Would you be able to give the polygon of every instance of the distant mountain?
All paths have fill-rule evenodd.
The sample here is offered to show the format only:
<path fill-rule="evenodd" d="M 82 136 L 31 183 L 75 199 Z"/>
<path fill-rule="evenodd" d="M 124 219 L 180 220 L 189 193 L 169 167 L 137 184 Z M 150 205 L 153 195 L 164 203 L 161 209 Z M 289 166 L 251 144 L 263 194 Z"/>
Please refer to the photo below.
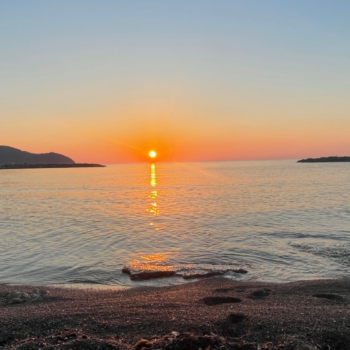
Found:
<path fill-rule="evenodd" d="M 12 147 L 6 146 L 0 146 L 0 164 L 75 164 L 75 162 L 70 158 L 60 154 L 51 152 L 50 153 L 36 154 L 20 150 Z"/>

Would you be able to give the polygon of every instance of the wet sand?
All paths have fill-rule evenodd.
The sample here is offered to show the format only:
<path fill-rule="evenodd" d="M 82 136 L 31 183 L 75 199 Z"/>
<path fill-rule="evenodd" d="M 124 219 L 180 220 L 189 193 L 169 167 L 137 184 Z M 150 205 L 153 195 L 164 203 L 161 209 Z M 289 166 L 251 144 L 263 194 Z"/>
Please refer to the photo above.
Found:
<path fill-rule="evenodd" d="M 213 278 L 178 286 L 155 288 L 136 288 L 125 290 L 109 290 L 57 288 L 52 287 L 44 288 L 50 293 L 41 300 L 16 304 L 8 304 L 8 293 L 13 290 L 30 292 L 36 287 L 0 285 L 0 348 L 32 349 L 124 349 L 135 348 L 135 344 L 142 338 L 149 339 L 149 343 L 141 343 L 138 348 L 189 349 L 326 349 L 337 350 L 350 349 L 350 280 L 329 280 L 305 281 L 283 284 L 244 282 L 238 282 L 223 278 Z"/>

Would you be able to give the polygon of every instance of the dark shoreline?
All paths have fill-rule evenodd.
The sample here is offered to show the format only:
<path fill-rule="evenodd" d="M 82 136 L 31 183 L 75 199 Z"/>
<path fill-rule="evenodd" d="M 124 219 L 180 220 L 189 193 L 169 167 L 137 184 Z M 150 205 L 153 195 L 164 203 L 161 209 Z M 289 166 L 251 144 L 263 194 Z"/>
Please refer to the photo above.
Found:
<path fill-rule="evenodd" d="M 13 165 L 4 164 L 0 165 L 0 170 L 13 169 L 31 169 L 50 168 L 73 168 L 102 167 L 106 167 L 107 166 L 98 164 L 82 163 L 76 163 L 74 164 L 11 164 Z"/>
<path fill-rule="evenodd" d="M 342 157 L 332 156 L 330 157 L 312 158 L 302 159 L 297 161 L 297 163 L 317 163 L 334 162 L 350 162 L 350 157 L 346 156 Z"/>
<path fill-rule="evenodd" d="M 301 349 L 319 349 L 344 350 L 350 348 L 350 279 L 303 281 L 279 284 L 256 282 L 239 282 L 223 278 L 211 278 L 206 280 L 176 286 L 164 287 L 133 288 L 125 290 L 105 290 L 44 287 L 50 293 L 41 300 L 16 304 L 8 304 L 7 295 L 11 290 L 33 292 L 34 286 L 18 286 L 0 285 L 0 347 L 30 350 L 39 349 L 130 349 L 142 338 L 150 340 L 146 345 L 166 349 L 204 349 L 208 346 L 212 349 L 282 349 L 286 350 Z"/>

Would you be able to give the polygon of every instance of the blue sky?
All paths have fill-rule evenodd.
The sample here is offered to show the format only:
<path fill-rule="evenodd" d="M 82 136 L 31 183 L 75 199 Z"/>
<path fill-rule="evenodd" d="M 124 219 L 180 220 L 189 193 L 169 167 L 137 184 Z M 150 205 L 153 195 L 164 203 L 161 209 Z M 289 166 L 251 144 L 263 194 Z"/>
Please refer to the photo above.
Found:
<path fill-rule="evenodd" d="M 190 130 L 181 147 L 194 149 L 208 140 L 208 129 L 213 130 L 219 139 L 229 140 L 236 137 L 235 130 L 242 136 L 242 143 L 263 139 L 258 130 L 270 139 L 275 137 L 274 148 L 280 143 L 277 135 L 288 135 L 292 144 L 300 143 L 309 147 L 306 139 L 311 130 L 318 146 L 308 150 L 314 154 L 322 152 L 321 141 L 335 152 L 346 152 L 349 145 L 345 138 L 350 126 L 348 97 L 350 92 L 349 46 L 350 28 L 349 20 L 350 3 L 345 1 L 202 1 L 6 1 L 0 3 L 0 116 L 3 127 L 0 136 L 4 143 L 34 151 L 56 148 L 65 151 L 78 146 L 71 140 L 84 133 L 81 143 L 88 147 L 94 147 L 112 131 L 116 138 L 121 138 L 120 129 L 131 138 L 122 142 L 131 142 L 132 125 L 142 124 L 143 120 L 151 118 L 154 125 L 168 125 L 155 131 L 153 137 L 170 130 Z M 129 160 L 121 148 L 108 158 L 115 162 Z M 273 154 L 267 150 L 265 155 L 259 154 L 259 158 L 283 157 L 283 153 Z M 70 132 L 63 145 L 59 137 L 68 127 Z M 225 159 L 245 158 L 243 154 L 227 154 Z M 52 128 L 47 137 L 42 137 L 42 128 Z M 188 144 L 192 134 L 197 146 Z M 88 130 L 98 130 L 98 138 Z M 299 135 L 295 122 L 304 132 Z M 79 159 L 84 157 L 83 153 L 76 151 Z M 285 158 L 293 155 L 286 149 Z M 175 111 L 166 116 L 164 110 Z M 169 134 L 169 139 L 177 137 Z M 247 158 L 253 158 L 253 152 Z"/>

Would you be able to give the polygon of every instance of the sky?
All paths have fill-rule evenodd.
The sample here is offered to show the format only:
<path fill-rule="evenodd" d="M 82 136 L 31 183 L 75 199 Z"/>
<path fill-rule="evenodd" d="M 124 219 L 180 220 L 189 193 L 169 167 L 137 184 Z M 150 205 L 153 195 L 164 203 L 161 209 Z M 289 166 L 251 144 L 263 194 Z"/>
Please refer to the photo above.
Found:
<path fill-rule="evenodd" d="M 289 1 L 183 0 L 172 1 L 156 0 L 73 0 L 15 0 L 0 2 L 0 145 L 7 145 L 35 153 L 58 152 L 73 158 L 76 162 L 123 163 L 147 161 L 147 153 L 151 149 L 158 151 L 158 161 L 188 161 L 286 159 L 350 154 L 350 1 L 298 0 Z"/>

